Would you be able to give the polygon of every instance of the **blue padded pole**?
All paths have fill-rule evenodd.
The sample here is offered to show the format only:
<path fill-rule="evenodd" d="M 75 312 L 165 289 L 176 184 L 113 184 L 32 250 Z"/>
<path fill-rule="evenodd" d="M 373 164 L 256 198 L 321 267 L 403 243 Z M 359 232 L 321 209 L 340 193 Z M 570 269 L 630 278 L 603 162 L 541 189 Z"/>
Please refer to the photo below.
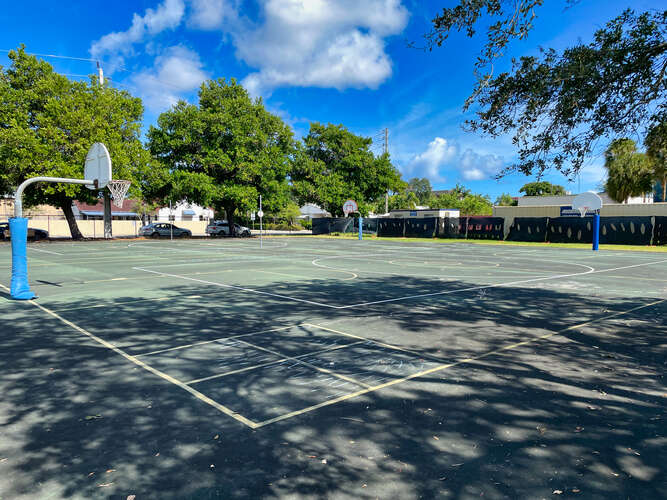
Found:
<path fill-rule="evenodd" d="M 600 216 L 597 212 L 594 216 L 593 225 L 593 237 L 592 250 L 594 251 L 598 251 L 599 247 L 599 234 L 600 220 Z"/>
<path fill-rule="evenodd" d="M 28 219 L 21 217 L 9 218 L 9 225 L 11 237 L 12 257 L 12 272 L 10 294 L 13 299 L 22 300 L 27 300 L 37 298 L 36 294 L 31 291 L 28 283 L 27 264 L 27 241 Z"/>
<path fill-rule="evenodd" d="M 360 214 L 359 218 L 358 239 L 361 240 L 363 239 L 362 233 L 363 219 L 361 215 Z"/>

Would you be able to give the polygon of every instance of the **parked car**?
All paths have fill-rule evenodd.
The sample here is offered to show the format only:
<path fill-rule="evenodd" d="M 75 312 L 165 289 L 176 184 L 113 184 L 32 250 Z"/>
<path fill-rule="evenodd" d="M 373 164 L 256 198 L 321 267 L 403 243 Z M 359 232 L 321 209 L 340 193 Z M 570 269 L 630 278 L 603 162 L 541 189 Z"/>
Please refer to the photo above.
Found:
<path fill-rule="evenodd" d="M 138 233 L 139 236 L 143 236 L 155 238 L 166 237 L 187 237 L 191 237 L 192 235 L 191 231 L 186 229 L 181 228 L 169 223 L 152 223 L 145 226 L 141 227 Z"/>
<path fill-rule="evenodd" d="M 36 241 L 48 238 L 49 236 L 48 232 L 42 229 L 28 228 L 27 236 L 28 240 Z M 4 222 L 0 224 L 0 240 L 7 240 L 11 239 L 9 227 L 9 223 Z"/>
<path fill-rule="evenodd" d="M 228 221 L 213 221 L 208 225 L 206 229 L 206 233 L 213 237 L 229 236 L 230 234 L 229 224 Z M 251 232 L 249 228 L 242 226 L 238 224 L 234 223 L 235 231 L 235 235 L 242 237 L 247 237 L 251 236 Z"/>

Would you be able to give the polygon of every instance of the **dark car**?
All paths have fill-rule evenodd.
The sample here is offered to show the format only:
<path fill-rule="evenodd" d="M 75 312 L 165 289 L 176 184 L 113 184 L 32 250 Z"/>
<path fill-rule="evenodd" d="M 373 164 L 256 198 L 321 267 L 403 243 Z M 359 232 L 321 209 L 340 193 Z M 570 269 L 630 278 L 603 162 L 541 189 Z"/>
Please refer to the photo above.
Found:
<path fill-rule="evenodd" d="M 139 236 L 143 236 L 155 238 L 164 237 L 186 237 L 191 237 L 192 235 L 191 231 L 186 229 L 181 228 L 169 223 L 152 223 L 145 226 L 141 227 L 138 233 Z"/>
<path fill-rule="evenodd" d="M 212 221 L 206 228 L 206 233 L 213 237 L 230 236 L 230 230 L 228 221 Z M 236 236 L 247 237 L 251 236 L 251 232 L 249 228 L 242 226 L 238 224 L 234 223 L 235 233 Z"/>
<path fill-rule="evenodd" d="M 28 240 L 37 241 L 43 239 L 47 239 L 49 235 L 47 231 L 42 229 L 28 228 L 27 236 Z M 0 240 L 7 240 L 11 239 L 9 227 L 9 223 L 4 222 L 0 224 Z"/>

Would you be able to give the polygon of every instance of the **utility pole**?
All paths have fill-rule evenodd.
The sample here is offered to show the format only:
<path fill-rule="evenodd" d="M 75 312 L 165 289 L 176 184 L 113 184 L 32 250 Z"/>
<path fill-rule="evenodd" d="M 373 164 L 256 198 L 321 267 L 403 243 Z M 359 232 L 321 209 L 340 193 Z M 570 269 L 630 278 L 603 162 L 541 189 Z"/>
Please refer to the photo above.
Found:
<path fill-rule="evenodd" d="M 387 154 L 388 152 L 388 128 L 385 128 L 384 133 L 384 153 Z M 388 213 L 388 190 L 385 195 L 385 214 Z"/>
<path fill-rule="evenodd" d="M 97 61 L 97 65 L 99 82 L 100 86 L 103 86 L 104 82 L 104 79 L 103 70 L 101 66 L 99 61 Z"/>

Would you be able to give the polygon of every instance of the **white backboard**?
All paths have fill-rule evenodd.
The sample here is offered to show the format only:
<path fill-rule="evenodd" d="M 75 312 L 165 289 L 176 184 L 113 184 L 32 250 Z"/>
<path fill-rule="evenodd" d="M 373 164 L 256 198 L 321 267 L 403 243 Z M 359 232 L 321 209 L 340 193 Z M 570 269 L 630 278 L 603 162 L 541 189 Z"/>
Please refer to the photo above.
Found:
<path fill-rule="evenodd" d="M 572 208 L 578 210 L 584 215 L 589 211 L 599 211 L 602 207 L 602 200 L 600 196 L 596 193 L 592 191 L 588 191 L 580 194 L 575 197 L 572 202 Z"/>
<path fill-rule="evenodd" d="M 104 189 L 112 178 L 112 166 L 110 156 L 105 145 L 101 143 L 94 143 L 89 150 L 87 155 L 84 168 L 84 179 L 97 180 L 97 187 L 93 184 L 85 186 L 90 189 Z"/>

